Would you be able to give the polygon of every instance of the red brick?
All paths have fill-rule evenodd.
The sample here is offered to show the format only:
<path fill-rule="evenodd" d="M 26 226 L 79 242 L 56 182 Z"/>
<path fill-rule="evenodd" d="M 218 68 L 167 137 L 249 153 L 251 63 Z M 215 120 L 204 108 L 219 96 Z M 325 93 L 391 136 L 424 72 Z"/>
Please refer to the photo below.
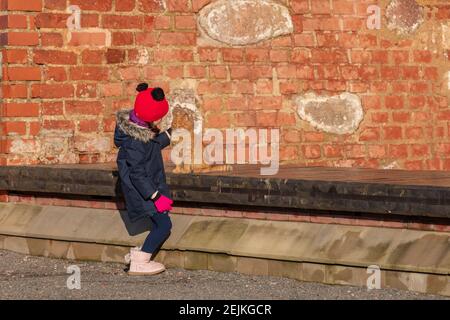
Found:
<path fill-rule="evenodd" d="M 187 77 L 190 78 L 205 78 L 206 76 L 206 67 L 204 66 L 192 65 L 194 66 L 188 66 L 187 69 Z"/>
<path fill-rule="evenodd" d="M 42 110 L 42 115 L 63 115 L 63 103 L 61 102 L 45 102 L 41 104 Z"/>
<path fill-rule="evenodd" d="M 354 18 L 346 17 L 342 19 L 343 25 L 343 30 L 346 31 L 358 31 L 362 29 L 365 25 L 366 18 Z"/>
<path fill-rule="evenodd" d="M 175 16 L 175 28 L 178 29 L 196 29 L 196 19 L 194 15 L 184 15 L 182 16 Z"/>
<path fill-rule="evenodd" d="M 36 16 L 36 21 L 35 21 L 37 28 L 67 28 L 67 20 L 70 15 L 65 13 L 51 13 L 45 12 L 47 13 L 41 13 Z"/>
<path fill-rule="evenodd" d="M 415 109 L 424 107 L 426 104 L 426 100 L 424 96 L 412 96 L 410 97 L 409 98 L 409 104 L 410 108 Z"/>
<path fill-rule="evenodd" d="M 142 17 L 136 16 L 111 15 L 104 15 L 102 19 L 102 26 L 103 28 L 112 29 L 142 29 L 143 27 L 143 22 Z"/>
<path fill-rule="evenodd" d="M 387 140 L 392 140 L 401 139 L 402 137 L 402 129 L 401 127 L 387 126 L 383 128 L 384 134 L 384 138 Z"/>
<path fill-rule="evenodd" d="M 162 46 L 168 46 L 172 45 L 181 46 L 192 46 L 196 44 L 196 35 L 195 33 L 187 32 L 161 32 L 159 39 L 159 44 Z"/>
<path fill-rule="evenodd" d="M 337 223 L 335 221 L 336 217 L 332 216 L 325 216 L 311 215 L 310 218 L 311 223 L 329 224 L 333 224 Z"/>
<path fill-rule="evenodd" d="M 206 123 L 208 127 L 215 128 L 225 128 L 229 127 L 231 122 L 230 119 L 229 115 L 225 114 L 211 114 L 206 117 Z"/>
<path fill-rule="evenodd" d="M 396 67 L 386 66 L 382 66 L 381 69 L 381 77 L 382 79 L 391 80 L 396 80 L 400 78 L 400 68 Z"/>
<path fill-rule="evenodd" d="M 205 47 L 202 47 L 198 48 L 198 53 L 200 61 L 207 62 L 216 62 L 218 57 L 219 50 L 216 48 Z"/>
<path fill-rule="evenodd" d="M 165 76 L 166 76 L 172 79 L 182 78 L 183 76 L 183 67 L 181 66 L 168 66 L 166 67 L 165 68 Z"/>
<path fill-rule="evenodd" d="M 42 0 L 3 0 L 7 2 L 7 9 L 11 11 L 35 11 L 37 12 L 42 10 Z"/>
<path fill-rule="evenodd" d="M 413 51 L 414 62 L 425 63 L 430 63 L 432 60 L 432 54 L 430 51 L 424 50 L 415 50 L 417 51 Z"/>
<path fill-rule="evenodd" d="M 2 115 L 6 117 L 38 117 L 39 115 L 39 104 L 35 103 L 5 103 L 4 102 L 3 107 Z"/>
<path fill-rule="evenodd" d="M 342 156 L 342 149 L 340 146 L 334 145 L 324 145 L 323 148 L 324 152 L 324 156 L 328 158 L 341 158 Z"/>
<path fill-rule="evenodd" d="M 431 80 L 437 80 L 439 77 L 438 69 L 435 67 L 425 67 L 424 70 L 424 79 Z"/>
<path fill-rule="evenodd" d="M 22 64 L 27 62 L 28 60 L 28 55 L 27 50 L 19 49 L 8 49 L 5 54 L 4 56 L 5 62 L 12 63 L 18 63 Z"/>
<path fill-rule="evenodd" d="M 116 49 L 108 49 L 105 55 L 106 59 L 106 62 L 109 64 L 123 63 L 125 60 L 125 52 L 124 50 Z"/>
<path fill-rule="evenodd" d="M 424 135 L 423 130 L 421 127 L 407 127 L 405 130 L 405 137 L 408 139 L 421 139 L 423 136 Z"/>
<path fill-rule="evenodd" d="M 67 6 L 67 4 L 66 0 L 45 0 L 44 6 L 46 9 L 55 10 L 65 10 Z"/>
<path fill-rule="evenodd" d="M 201 81 L 199 84 L 198 89 L 198 93 L 201 94 L 228 94 L 232 93 L 232 89 L 231 82 L 209 81 Z"/>
<path fill-rule="evenodd" d="M 410 62 L 409 61 L 409 52 L 407 51 L 399 51 L 395 50 L 397 51 L 392 51 L 391 53 L 393 60 L 393 62 L 397 65 L 398 65 Z"/>
<path fill-rule="evenodd" d="M 436 18 L 438 19 L 445 20 L 449 20 L 450 18 L 450 6 L 446 5 L 448 6 L 439 6 L 436 14 Z"/>
<path fill-rule="evenodd" d="M 47 67 L 44 71 L 45 77 L 47 80 L 51 80 L 60 82 L 68 80 L 67 79 L 67 77 L 66 72 L 64 67 Z"/>
<path fill-rule="evenodd" d="M 374 158 L 384 158 L 386 154 L 386 147 L 383 145 L 368 145 L 368 153 L 369 157 Z"/>
<path fill-rule="evenodd" d="M 73 85 L 69 84 L 32 84 L 32 98 L 62 98 L 73 97 L 74 91 Z"/>
<path fill-rule="evenodd" d="M 73 65 L 77 63 L 77 55 L 72 52 L 59 51 L 53 50 L 35 50 L 33 59 L 34 63 L 39 64 L 50 64 L 69 65 Z"/>
<path fill-rule="evenodd" d="M 250 108 L 256 110 L 267 109 L 265 110 L 276 109 L 281 109 L 282 105 L 282 101 L 281 97 L 277 97 L 253 96 L 255 97 L 250 97 L 249 104 Z"/>
<path fill-rule="evenodd" d="M 320 145 L 304 145 L 300 148 L 302 148 L 302 152 L 305 158 L 310 159 L 316 159 L 321 157 L 321 150 Z"/>
<path fill-rule="evenodd" d="M 101 89 L 103 96 L 107 97 L 114 96 L 121 96 L 123 93 L 123 88 L 121 83 L 107 83 L 109 84 L 105 84 L 101 85 Z"/>
<path fill-rule="evenodd" d="M 359 140 L 360 141 L 376 141 L 380 139 L 380 132 L 379 128 L 366 128 L 360 133 Z"/>
<path fill-rule="evenodd" d="M 295 34 L 294 37 L 294 42 L 295 46 L 308 47 L 313 47 L 315 46 L 315 42 L 313 34 L 309 33 L 310 34 L 307 33 L 303 34 Z"/>
<path fill-rule="evenodd" d="M 173 62 L 186 62 L 193 61 L 193 51 L 191 50 L 179 49 L 158 49 L 154 51 L 154 59 L 156 63 Z"/>
<path fill-rule="evenodd" d="M 119 70 L 120 75 L 122 79 L 127 80 L 135 80 L 139 78 L 140 74 L 140 68 L 136 67 L 124 67 Z"/>
<path fill-rule="evenodd" d="M 95 14 L 83 13 L 81 16 L 81 28 L 95 28 L 99 27 L 99 18 L 100 18 L 99 14 Z"/>
<path fill-rule="evenodd" d="M 9 32 L 8 35 L 8 44 L 12 46 L 35 46 L 39 44 L 39 36 L 37 32 Z"/>
<path fill-rule="evenodd" d="M 215 97 L 213 98 L 207 98 L 203 99 L 203 107 L 205 111 L 220 111 L 222 107 L 222 99 L 219 97 Z"/>
<path fill-rule="evenodd" d="M 209 75 L 211 79 L 226 79 L 228 74 L 227 67 L 218 65 L 219 66 L 209 66 Z"/>
<path fill-rule="evenodd" d="M 428 157 L 430 153 L 430 150 L 428 145 L 413 144 L 414 145 L 410 145 L 411 153 L 412 156 L 415 157 Z"/>
<path fill-rule="evenodd" d="M 5 67 L 4 70 L 4 78 L 5 80 L 14 81 L 35 80 L 41 80 L 41 71 L 39 67 Z"/>
<path fill-rule="evenodd" d="M 393 121 L 396 122 L 409 122 L 410 120 L 410 113 L 408 112 L 393 112 L 392 115 Z"/>
<path fill-rule="evenodd" d="M 13 85 L 4 85 L 0 88 L 2 88 L 2 97 L 7 99 L 14 98 L 27 98 L 27 86 L 24 84 L 17 84 Z"/>
<path fill-rule="evenodd" d="M 133 45 L 134 43 L 134 37 L 132 32 L 113 32 L 112 35 L 112 45 L 115 46 L 120 46 Z M 150 33 L 145 32 L 143 33 L 139 33 L 135 34 L 137 39 L 139 37 L 136 35 L 141 35 L 139 38 L 142 44 L 142 35 L 149 34 Z"/>
<path fill-rule="evenodd" d="M 403 66 L 405 67 L 401 67 L 402 78 L 404 79 L 408 79 L 415 80 L 419 79 L 419 68 L 415 66 Z"/>
<path fill-rule="evenodd" d="M 290 59 L 290 52 L 289 50 L 279 49 L 273 49 L 275 50 L 270 50 L 269 57 L 270 55 L 270 61 L 275 62 L 288 62 Z"/>
<path fill-rule="evenodd" d="M 244 218 L 253 219 L 258 219 L 265 220 L 267 218 L 267 214 L 259 212 L 243 211 L 243 216 Z"/>
<path fill-rule="evenodd" d="M 133 11 L 136 5 L 136 0 L 116 0 L 115 3 L 115 9 L 116 11 L 125 12 Z"/>
<path fill-rule="evenodd" d="M 23 15 L 19 15 L 11 14 L 7 16 L 1 16 L 0 18 L 5 19 L 7 20 L 6 25 L 2 27 L 4 28 L 15 29 L 24 29 L 28 28 L 27 16 Z"/>
<path fill-rule="evenodd" d="M 41 32 L 41 46 L 44 47 L 62 47 L 63 45 L 63 38 L 61 34 L 60 33 L 50 32 Z"/>
<path fill-rule="evenodd" d="M 3 121 L 2 124 L 3 129 L 3 133 L 6 135 L 25 135 L 26 133 L 26 122 L 17 122 L 7 121 Z"/>
<path fill-rule="evenodd" d="M 172 24 L 172 18 L 169 16 L 156 16 L 154 22 L 154 28 L 157 29 L 170 29 Z"/>
<path fill-rule="evenodd" d="M 333 0 L 333 5 L 332 3 L 333 11 L 333 12 L 337 14 L 348 15 L 353 15 L 355 10 L 354 7 L 354 1 L 342 0 Z"/>
<path fill-rule="evenodd" d="M 87 50 L 89 49 L 82 51 L 82 63 L 85 64 L 102 64 L 103 62 L 103 58 L 105 54 L 103 50 Z"/>
<path fill-rule="evenodd" d="M 112 8 L 112 0 L 70 0 L 70 4 L 73 5 L 77 5 L 79 6 L 81 10 L 104 11 L 110 11 Z"/>
<path fill-rule="evenodd" d="M 74 32 L 71 32 L 71 37 L 69 43 L 70 46 L 105 46 L 106 44 L 106 33 L 104 32 L 93 32 L 78 31 Z"/>
<path fill-rule="evenodd" d="M 331 13 L 330 1 L 328 0 L 315 0 L 311 2 L 311 13 L 316 14 L 327 14 Z"/>
<path fill-rule="evenodd" d="M 66 101 L 66 109 L 65 107 L 66 114 L 71 115 L 99 115 L 103 110 L 103 106 L 101 102 L 95 101 L 80 101 L 76 100 L 78 101 Z"/>
<path fill-rule="evenodd" d="M 223 60 L 226 62 L 241 62 L 243 59 L 244 54 L 244 50 L 243 49 L 229 48 L 226 48 L 222 49 Z"/>
<path fill-rule="evenodd" d="M 81 98 L 93 98 L 97 97 L 97 84 L 87 83 L 80 83 L 76 85 L 76 97 Z"/>
<path fill-rule="evenodd" d="M 359 77 L 363 80 L 371 80 L 378 79 L 379 77 L 378 68 L 371 66 L 361 66 L 359 70 Z"/>
<path fill-rule="evenodd" d="M 97 120 L 80 120 L 79 125 L 79 131 L 82 132 L 94 132 L 98 131 L 99 123 Z"/>
<path fill-rule="evenodd" d="M 74 125 L 73 121 L 65 120 L 44 120 L 43 124 L 43 128 L 47 130 L 72 130 L 74 129 Z"/>
<path fill-rule="evenodd" d="M 189 10 L 189 0 L 166 0 L 167 8 L 169 12 L 188 12 Z"/>
<path fill-rule="evenodd" d="M 88 67 L 82 66 L 84 67 L 72 67 L 70 70 L 70 78 L 73 80 L 109 80 L 109 72 L 108 68 L 104 67 Z"/>
<path fill-rule="evenodd" d="M 402 96 L 386 96 L 385 99 L 385 107 L 391 109 L 400 109 L 404 107 L 404 103 L 403 98 Z"/>

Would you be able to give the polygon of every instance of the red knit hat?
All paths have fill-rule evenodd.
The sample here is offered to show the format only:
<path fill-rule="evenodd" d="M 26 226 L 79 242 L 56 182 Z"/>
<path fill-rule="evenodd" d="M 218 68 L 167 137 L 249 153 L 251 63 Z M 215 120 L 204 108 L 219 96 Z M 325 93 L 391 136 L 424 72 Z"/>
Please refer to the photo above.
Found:
<path fill-rule="evenodd" d="M 147 122 L 152 122 L 157 121 L 161 119 L 168 113 L 169 109 L 169 105 L 165 97 L 163 89 L 159 88 L 148 88 L 148 84 L 142 82 L 137 88 L 138 94 L 135 101 L 134 108 L 135 115 L 140 119 Z"/>

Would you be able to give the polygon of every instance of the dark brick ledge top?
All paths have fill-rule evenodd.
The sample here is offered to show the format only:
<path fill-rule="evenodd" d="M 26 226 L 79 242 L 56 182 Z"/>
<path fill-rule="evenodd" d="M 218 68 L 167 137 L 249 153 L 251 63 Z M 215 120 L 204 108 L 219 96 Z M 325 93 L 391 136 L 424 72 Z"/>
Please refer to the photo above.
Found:
<path fill-rule="evenodd" d="M 276 176 L 260 176 L 258 167 L 237 166 L 230 172 L 217 172 L 186 174 L 175 174 L 168 168 L 168 182 L 175 200 L 189 202 L 279 208 L 306 209 L 349 212 L 369 213 L 450 218 L 450 172 L 436 171 L 414 171 L 311 167 L 282 167 Z M 115 196 L 120 194 L 116 167 L 114 163 L 88 165 L 14 166 L 0 167 L 0 190 L 31 192 L 43 192 L 82 195 L 103 196 Z"/>

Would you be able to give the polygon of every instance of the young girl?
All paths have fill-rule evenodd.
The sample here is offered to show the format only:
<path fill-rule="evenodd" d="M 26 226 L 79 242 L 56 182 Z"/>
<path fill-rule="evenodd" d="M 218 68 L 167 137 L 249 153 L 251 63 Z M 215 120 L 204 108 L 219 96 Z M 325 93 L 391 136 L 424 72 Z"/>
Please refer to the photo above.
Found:
<path fill-rule="evenodd" d="M 172 208 L 173 201 L 169 198 L 170 194 L 167 186 L 161 150 L 170 144 L 171 129 L 161 133 L 156 124 L 169 112 L 169 106 L 162 88 L 149 88 L 147 84 L 142 83 L 137 86 L 138 93 L 135 102 L 134 109 L 118 112 L 114 138 L 115 144 L 119 149 L 117 161 L 122 190 L 125 200 L 128 215 L 132 223 L 144 217 L 151 220 L 151 230 L 142 247 L 132 249 L 129 256 L 130 260 L 130 268 L 128 274 L 133 275 L 152 275 L 162 272 L 166 269 L 163 264 L 151 260 L 158 249 L 168 237 L 172 226 L 169 214 Z"/>

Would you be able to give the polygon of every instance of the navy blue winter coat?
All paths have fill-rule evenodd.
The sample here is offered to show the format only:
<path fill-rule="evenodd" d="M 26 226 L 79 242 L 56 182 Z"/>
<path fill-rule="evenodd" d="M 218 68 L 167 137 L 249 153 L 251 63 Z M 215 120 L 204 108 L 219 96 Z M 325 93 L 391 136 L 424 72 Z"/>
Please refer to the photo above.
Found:
<path fill-rule="evenodd" d="M 157 191 L 166 196 L 170 197 L 169 189 L 166 183 L 166 179 L 161 150 L 170 144 L 170 140 L 169 135 L 164 132 L 157 134 L 146 128 L 137 125 L 129 121 L 129 110 L 117 112 L 117 120 L 114 138 L 115 145 L 119 148 L 117 159 L 117 163 L 121 184 L 122 191 L 124 196 L 129 218 L 133 222 L 146 216 L 151 216 L 157 213 L 156 207 L 150 197 Z"/>

